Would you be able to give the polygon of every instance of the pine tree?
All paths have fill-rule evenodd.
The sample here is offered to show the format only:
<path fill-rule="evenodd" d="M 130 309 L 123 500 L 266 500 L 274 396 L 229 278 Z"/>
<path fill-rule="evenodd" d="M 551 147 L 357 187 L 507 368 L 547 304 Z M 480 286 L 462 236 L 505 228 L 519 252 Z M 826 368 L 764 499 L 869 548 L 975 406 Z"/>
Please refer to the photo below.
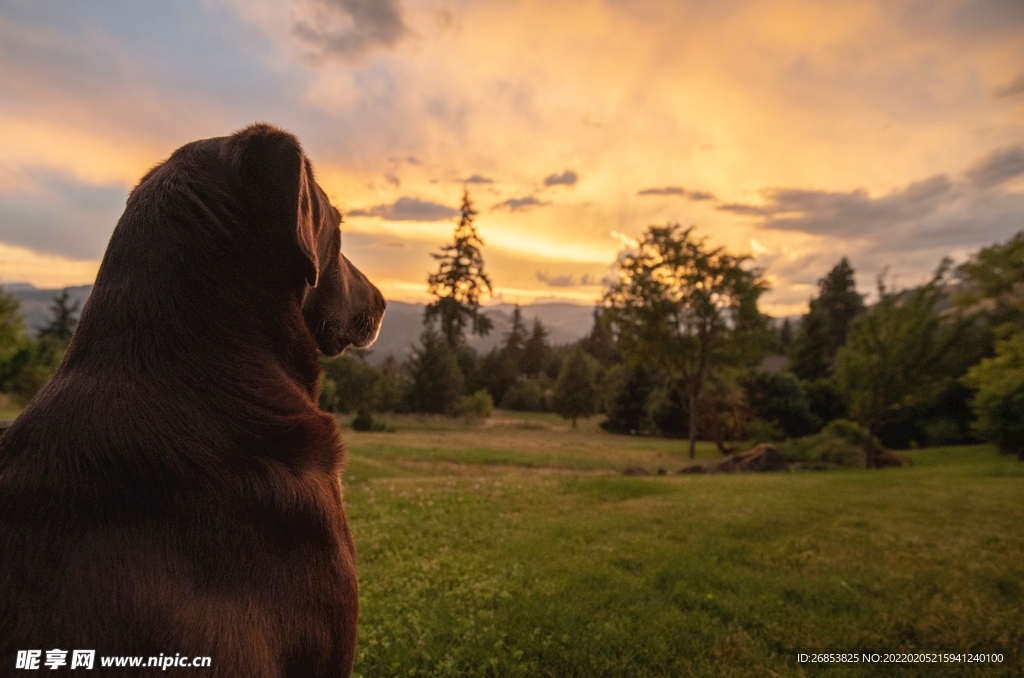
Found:
<path fill-rule="evenodd" d="M 463 391 L 464 383 L 463 376 L 459 368 L 456 355 L 446 340 L 432 328 L 428 328 L 421 336 L 421 347 L 415 350 L 409 360 L 408 369 L 412 382 L 410 389 L 411 406 L 414 411 L 442 414 L 453 414 Z"/>
<path fill-rule="evenodd" d="M 596 411 L 597 399 L 597 391 L 596 382 L 597 362 L 582 350 L 576 350 L 565 362 L 555 384 L 553 394 L 553 410 L 563 417 L 572 421 L 572 428 L 576 428 L 577 417 L 590 417 Z"/>
<path fill-rule="evenodd" d="M 64 288 L 54 299 L 50 307 L 53 318 L 49 324 L 40 329 L 39 337 L 50 337 L 67 343 L 71 338 L 77 323 L 77 315 L 79 303 L 76 299 L 72 304 L 67 288 Z"/>
<path fill-rule="evenodd" d="M 440 252 L 430 254 L 439 264 L 439 271 L 428 278 L 429 293 L 438 298 L 426 307 L 424 322 L 430 324 L 437 318 L 440 322 L 441 331 L 451 347 L 456 348 L 464 342 L 466 326 L 472 324 L 471 332 L 484 337 L 493 327 L 493 322 L 480 311 L 480 299 L 483 294 L 492 292 L 491 282 L 484 270 L 484 263 L 480 249 L 484 244 L 477 233 L 472 221 L 478 213 L 473 209 L 468 190 L 464 190 L 460 221 L 455 230 L 453 243 L 442 247 Z"/>
<path fill-rule="evenodd" d="M 505 337 L 504 350 L 512 361 L 518 367 L 521 360 L 527 337 L 526 328 L 522 320 L 521 307 L 517 304 L 514 309 L 512 320 L 512 327 Z"/>
<path fill-rule="evenodd" d="M 523 374 L 531 377 L 540 374 L 547 362 L 550 354 L 550 348 L 547 343 L 547 332 L 539 319 L 535 319 L 531 335 L 525 342 L 520 363 L 520 369 Z"/>
<path fill-rule="evenodd" d="M 840 347 L 845 344 L 851 321 L 865 311 L 862 295 L 855 291 L 854 271 L 845 256 L 841 261 L 819 282 L 819 296 L 811 301 L 808 313 L 804 316 L 799 330 L 791 346 L 789 357 L 791 370 L 801 378 L 810 381 L 831 376 L 836 355 Z"/>

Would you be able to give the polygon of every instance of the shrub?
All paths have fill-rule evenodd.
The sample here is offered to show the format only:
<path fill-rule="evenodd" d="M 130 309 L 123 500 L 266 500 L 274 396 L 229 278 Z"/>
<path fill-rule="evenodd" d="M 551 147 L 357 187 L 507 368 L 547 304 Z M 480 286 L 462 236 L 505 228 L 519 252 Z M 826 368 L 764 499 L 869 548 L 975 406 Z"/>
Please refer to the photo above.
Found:
<path fill-rule="evenodd" d="M 544 392 L 539 381 L 531 379 L 517 382 L 507 389 L 501 401 L 501 408 L 518 411 L 542 411 L 544 407 Z"/>
<path fill-rule="evenodd" d="M 462 396 L 459 400 L 455 413 L 462 416 L 485 418 L 490 416 L 493 411 L 493 400 L 489 392 L 485 389 L 481 389 L 470 395 Z"/>
<path fill-rule="evenodd" d="M 777 443 L 785 440 L 786 436 L 784 431 L 779 423 L 774 421 L 767 421 L 760 419 L 754 419 L 748 426 L 748 435 L 751 443 L 756 445 L 762 443 Z"/>
<path fill-rule="evenodd" d="M 337 386 L 335 381 L 329 377 L 324 376 L 321 382 L 319 400 L 319 405 L 320 409 L 326 412 L 336 412 L 338 403 L 337 394 Z"/>
<path fill-rule="evenodd" d="M 806 463 L 813 466 L 870 467 L 897 465 L 904 465 L 908 462 L 902 457 L 884 449 L 875 437 L 865 428 L 851 421 L 838 419 L 833 421 L 817 434 L 787 441 L 779 447 L 788 461 Z"/>

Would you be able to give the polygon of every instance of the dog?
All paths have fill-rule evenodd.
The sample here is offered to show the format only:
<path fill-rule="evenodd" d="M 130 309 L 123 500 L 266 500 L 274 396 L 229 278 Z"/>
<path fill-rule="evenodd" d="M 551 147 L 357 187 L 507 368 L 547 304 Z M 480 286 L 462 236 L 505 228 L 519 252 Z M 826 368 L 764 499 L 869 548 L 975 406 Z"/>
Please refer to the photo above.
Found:
<path fill-rule="evenodd" d="M 220 678 L 349 676 L 354 663 L 358 608 L 355 550 L 343 507 L 340 474 L 344 452 L 335 420 L 318 409 L 319 355 L 370 345 L 378 334 L 387 302 L 376 287 L 341 254 L 340 215 L 315 180 L 311 165 L 295 136 L 262 122 L 233 134 L 186 144 L 148 173 L 132 191 L 113 233 L 75 334 L 56 373 L 0 439 L 0 675 L 25 675 L 15 667 L 70 668 L 77 651 L 93 651 L 93 675 L 163 675 L 167 667 L 202 666 L 194 674 Z M 141 657 L 141 669 L 110 668 L 103 662 L 115 657 Z M 46 666 L 50 650 L 64 651 L 64 665 Z"/>

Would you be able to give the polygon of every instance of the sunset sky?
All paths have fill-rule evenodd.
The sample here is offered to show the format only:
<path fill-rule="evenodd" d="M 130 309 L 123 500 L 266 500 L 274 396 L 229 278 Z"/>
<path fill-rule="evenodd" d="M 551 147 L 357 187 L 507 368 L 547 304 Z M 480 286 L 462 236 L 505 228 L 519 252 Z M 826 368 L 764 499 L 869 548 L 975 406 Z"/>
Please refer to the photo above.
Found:
<path fill-rule="evenodd" d="M 736 253 L 750 253 L 772 282 L 761 308 L 775 316 L 803 312 L 819 278 L 846 254 L 865 293 L 885 266 L 900 287 L 918 283 L 947 255 L 958 258 L 1024 229 L 1024 2 L 1017 0 L 756 1 L 752 0 L 212 0 L 93 2 L 0 0 L 0 282 L 26 281 L 46 287 L 91 283 L 128 191 L 146 170 L 187 141 L 226 134 L 257 120 L 273 122 L 297 134 L 314 163 L 321 184 L 346 216 L 344 250 L 392 300 L 423 301 L 432 252 L 450 238 L 464 185 L 477 207 L 486 264 L 501 299 L 523 303 L 550 298 L 592 303 L 619 252 L 651 224 L 681 223 Z"/>

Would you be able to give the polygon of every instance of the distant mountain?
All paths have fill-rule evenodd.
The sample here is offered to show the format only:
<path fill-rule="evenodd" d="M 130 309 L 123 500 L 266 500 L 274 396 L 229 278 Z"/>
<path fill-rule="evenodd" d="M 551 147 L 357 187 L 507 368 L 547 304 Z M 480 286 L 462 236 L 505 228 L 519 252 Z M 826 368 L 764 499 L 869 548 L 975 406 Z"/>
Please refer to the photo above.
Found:
<path fill-rule="evenodd" d="M 423 330 L 424 304 L 412 304 L 394 301 L 389 301 L 379 338 L 367 354 L 367 360 L 373 364 L 379 364 L 389 355 L 394 355 L 400 362 L 410 355 Z M 548 343 L 552 345 L 566 344 L 574 342 L 589 334 L 593 325 L 593 307 L 569 303 L 540 303 L 521 306 L 522 317 L 528 332 L 532 331 L 534 319 L 538 317 L 548 332 Z M 485 353 L 501 343 L 511 329 L 514 304 L 501 304 L 485 308 L 484 314 L 493 321 L 494 327 L 486 337 L 471 336 L 467 342 L 480 353 Z"/>
<path fill-rule="evenodd" d="M 378 364 L 391 354 L 401 361 L 411 354 L 413 345 L 418 343 L 423 327 L 424 304 L 413 304 L 389 300 L 380 336 L 366 357 L 371 363 Z M 593 324 L 593 307 L 567 303 L 542 303 L 521 306 L 524 324 L 531 332 L 534 319 L 539 318 L 548 332 L 548 342 L 552 345 L 572 343 L 589 334 Z M 60 289 L 42 289 L 26 283 L 3 284 L 4 289 L 19 300 L 28 330 L 34 335 L 53 318 L 49 308 Z M 511 328 L 514 304 L 501 304 L 486 308 L 485 313 L 495 325 L 487 337 L 470 337 L 469 342 L 478 352 L 485 353 L 502 342 Z M 68 287 L 70 298 L 79 301 L 79 311 L 93 289 L 91 285 Z"/>

